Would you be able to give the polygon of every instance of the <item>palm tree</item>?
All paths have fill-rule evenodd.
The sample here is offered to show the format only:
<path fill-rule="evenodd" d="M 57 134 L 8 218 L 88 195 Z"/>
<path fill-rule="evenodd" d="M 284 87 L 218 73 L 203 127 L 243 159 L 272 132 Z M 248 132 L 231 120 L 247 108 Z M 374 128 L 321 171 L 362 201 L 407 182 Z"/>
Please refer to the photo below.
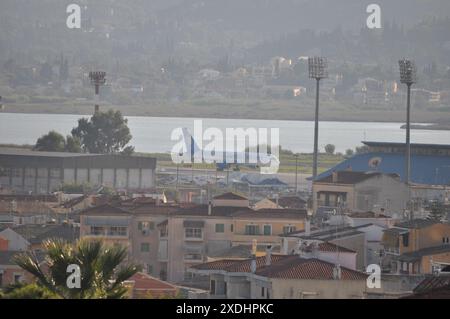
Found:
<path fill-rule="evenodd" d="M 36 282 L 37 286 L 44 289 L 58 298 L 69 299 L 89 299 L 93 298 L 110 299 L 124 298 L 127 290 L 123 283 L 140 270 L 140 267 L 134 264 L 122 265 L 127 255 L 126 248 L 115 246 L 111 247 L 103 245 L 101 241 L 91 241 L 81 240 L 73 244 L 68 243 L 60 240 L 46 240 L 44 244 L 46 255 L 45 263 L 47 271 L 44 271 L 36 255 L 31 252 L 24 253 L 16 256 L 15 259 L 16 264 L 36 277 Z M 67 279 L 70 274 L 67 271 L 68 266 L 74 264 L 80 266 L 81 283 L 80 288 L 69 288 L 67 284 Z"/>

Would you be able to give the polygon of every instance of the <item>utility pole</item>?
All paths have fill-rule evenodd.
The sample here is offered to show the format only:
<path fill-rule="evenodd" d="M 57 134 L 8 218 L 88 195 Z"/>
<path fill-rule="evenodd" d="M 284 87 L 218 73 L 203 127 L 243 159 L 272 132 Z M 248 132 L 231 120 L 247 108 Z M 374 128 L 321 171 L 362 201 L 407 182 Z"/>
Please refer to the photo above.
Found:
<path fill-rule="evenodd" d="M 97 113 L 99 112 L 99 89 L 101 85 L 105 85 L 106 81 L 106 72 L 98 71 L 90 71 L 89 75 L 90 80 L 92 85 L 93 83 L 95 90 L 95 105 L 94 112 Z"/>
<path fill-rule="evenodd" d="M 313 168 L 313 182 L 317 176 L 318 158 L 318 144 L 319 122 L 319 110 L 320 80 L 328 77 L 327 66 L 327 59 L 323 57 L 308 57 L 309 78 L 316 80 L 316 94 L 315 115 L 314 138 Z"/>
<path fill-rule="evenodd" d="M 295 172 L 295 193 L 298 194 L 298 154 L 295 154 L 296 161 Z"/>

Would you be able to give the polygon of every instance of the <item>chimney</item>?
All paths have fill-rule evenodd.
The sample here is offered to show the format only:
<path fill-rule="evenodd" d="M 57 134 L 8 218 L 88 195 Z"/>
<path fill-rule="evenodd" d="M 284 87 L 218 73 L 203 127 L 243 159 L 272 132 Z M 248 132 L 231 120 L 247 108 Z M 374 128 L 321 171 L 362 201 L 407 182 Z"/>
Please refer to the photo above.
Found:
<path fill-rule="evenodd" d="M 255 273 L 257 268 L 256 260 L 256 256 L 254 255 L 253 254 L 251 261 L 251 266 L 250 264 L 251 272 L 254 273 Z"/>
<path fill-rule="evenodd" d="M 209 201 L 208 204 L 208 216 L 211 216 L 212 214 L 212 201 Z"/>
<path fill-rule="evenodd" d="M 332 181 L 333 183 L 337 183 L 338 181 L 338 173 L 339 172 L 336 171 L 332 172 Z"/>
<path fill-rule="evenodd" d="M 306 217 L 305 222 L 305 236 L 310 236 L 311 234 L 311 223 L 308 217 L 307 219 Z"/>
<path fill-rule="evenodd" d="M 266 248 L 266 259 L 265 264 L 266 266 L 270 266 L 271 265 L 271 261 L 272 247 L 273 246 L 269 245 Z"/>
<path fill-rule="evenodd" d="M 336 280 L 340 280 L 342 276 L 341 268 L 339 264 L 336 264 L 333 269 L 333 279 Z"/>
<path fill-rule="evenodd" d="M 277 194 L 275 194 L 276 206 L 278 209 L 279 207 L 279 195 Z"/>

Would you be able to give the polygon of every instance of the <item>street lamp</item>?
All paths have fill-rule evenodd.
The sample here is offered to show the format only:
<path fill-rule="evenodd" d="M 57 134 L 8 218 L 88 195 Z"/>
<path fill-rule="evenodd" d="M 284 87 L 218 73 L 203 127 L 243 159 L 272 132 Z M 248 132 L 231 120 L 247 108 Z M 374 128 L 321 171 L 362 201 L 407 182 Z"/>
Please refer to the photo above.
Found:
<path fill-rule="evenodd" d="M 313 180 L 317 177 L 318 156 L 318 141 L 319 119 L 319 100 L 320 80 L 328 77 L 327 64 L 327 59 L 323 57 L 308 57 L 309 78 L 316 80 L 316 99 L 315 116 L 314 139 L 313 169 Z"/>
<path fill-rule="evenodd" d="M 89 72 L 89 77 L 92 85 L 93 84 L 95 88 L 95 110 L 94 108 L 95 113 L 99 113 L 99 106 L 98 102 L 99 98 L 99 89 L 101 85 L 105 85 L 106 81 L 106 72 L 98 71 L 93 71 Z"/>
<path fill-rule="evenodd" d="M 403 59 L 399 61 L 400 73 L 400 82 L 407 85 L 407 107 L 406 130 L 406 148 L 405 171 L 405 183 L 409 185 L 410 183 L 410 136 L 410 118 L 411 96 L 411 85 L 417 82 L 417 72 L 415 64 L 413 61 L 407 59 Z"/>

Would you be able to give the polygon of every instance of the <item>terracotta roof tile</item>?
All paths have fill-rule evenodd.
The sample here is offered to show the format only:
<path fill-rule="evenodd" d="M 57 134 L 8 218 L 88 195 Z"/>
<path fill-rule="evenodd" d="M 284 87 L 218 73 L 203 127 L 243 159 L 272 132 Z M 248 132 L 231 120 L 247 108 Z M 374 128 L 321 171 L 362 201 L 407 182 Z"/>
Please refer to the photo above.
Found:
<path fill-rule="evenodd" d="M 215 196 L 213 199 L 224 200 L 247 200 L 247 198 L 238 194 L 232 192 L 228 192 L 223 194 Z"/>
<path fill-rule="evenodd" d="M 272 278 L 287 279 L 327 280 L 333 280 L 333 274 L 334 264 L 313 258 L 309 259 L 301 258 L 296 255 L 272 255 L 270 267 L 265 265 L 266 257 L 260 257 L 256 258 L 256 275 Z M 232 272 L 251 272 L 251 259 L 245 260 L 221 260 L 193 266 L 192 268 L 198 270 L 204 270 Z M 366 280 L 367 275 L 363 273 L 343 267 L 341 267 L 341 280 Z"/>

